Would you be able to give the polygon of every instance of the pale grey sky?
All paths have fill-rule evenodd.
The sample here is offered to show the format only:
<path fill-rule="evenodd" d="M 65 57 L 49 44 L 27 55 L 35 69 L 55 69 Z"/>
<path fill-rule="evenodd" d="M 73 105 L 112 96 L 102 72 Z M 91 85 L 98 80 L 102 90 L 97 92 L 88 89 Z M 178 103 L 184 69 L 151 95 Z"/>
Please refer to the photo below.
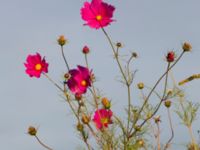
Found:
<path fill-rule="evenodd" d="M 62 75 L 65 71 L 65 67 L 56 40 L 59 35 L 63 34 L 69 39 L 69 43 L 65 48 L 65 52 L 69 62 L 74 67 L 78 64 L 85 63 L 80 50 L 86 43 L 91 49 L 89 60 L 98 79 L 97 85 L 103 92 L 107 96 L 112 99 L 114 104 L 113 109 L 117 114 L 119 109 L 124 112 L 123 108 L 127 103 L 124 97 L 126 98 L 125 89 L 115 80 L 119 72 L 114 60 L 111 57 L 112 52 L 103 34 L 100 30 L 95 30 L 83 25 L 80 15 L 80 9 L 85 0 L 0 0 L 0 62 L 1 73 L 0 86 L 0 149 L 5 150 L 44 150 L 35 140 L 26 134 L 27 126 L 32 125 L 39 126 L 39 135 L 41 139 L 55 150 L 75 149 L 79 145 L 85 145 L 78 139 L 78 135 L 75 130 L 75 118 L 70 114 L 69 107 L 62 101 L 56 88 L 43 77 L 40 79 L 30 79 L 24 72 L 25 69 L 23 65 L 27 55 L 31 53 L 40 52 L 50 64 L 49 69 L 49 75 L 58 82 L 62 79 Z M 179 55 L 181 51 L 181 44 L 185 41 L 189 41 L 193 46 L 193 52 L 187 54 L 175 68 L 173 72 L 175 77 L 178 81 L 194 73 L 200 73 L 200 8 L 200 0 L 156 0 L 152 1 L 142 0 L 106 0 L 117 8 L 114 14 L 115 23 L 105 28 L 111 36 L 114 42 L 121 41 L 124 45 L 123 52 L 128 53 L 134 50 L 139 54 L 138 60 L 134 62 L 133 69 L 139 69 L 135 79 L 135 84 L 140 81 L 144 81 L 147 85 L 152 85 L 161 74 L 165 67 L 164 55 L 171 49 L 175 50 Z M 199 92 L 200 80 L 195 81 L 183 87 L 188 93 L 187 98 L 196 101 L 200 100 Z M 189 138 L 185 138 L 188 132 L 182 133 L 185 128 L 181 127 L 176 130 L 175 141 L 179 144 L 184 143 Z M 196 130 L 199 129 L 200 120 L 195 123 Z M 138 97 L 138 91 L 135 89 L 134 96 Z M 179 122 L 175 120 L 175 126 L 180 126 Z M 165 141 L 167 136 L 164 133 L 163 140 Z M 120 93 L 116 91 L 123 91 Z"/>

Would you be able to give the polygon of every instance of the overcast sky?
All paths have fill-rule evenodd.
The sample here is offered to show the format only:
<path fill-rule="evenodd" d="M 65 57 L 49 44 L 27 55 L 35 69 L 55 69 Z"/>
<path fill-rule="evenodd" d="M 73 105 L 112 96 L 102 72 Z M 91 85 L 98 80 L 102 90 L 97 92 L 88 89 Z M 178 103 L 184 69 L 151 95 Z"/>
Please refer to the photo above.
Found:
<path fill-rule="evenodd" d="M 64 34 L 70 42 L 65 48 L 66 57 L 70 63 L 71 67 L 84 63 L 84 58 L 80 51 L 84 45 L 88 45 L 92 51 L 89 57 L 90 65 L 93 69 L 97 77 L 98 81 L 97 85 L 106 96 L 112 99 L 114 112 L 124 112 L 124 106 L 127 104 L 125 91 L 124 87 L 116 79 L 119 71 L 112 56 L 112 52 L 102 32 L 83 25 L 80 15 L 80 10 L 85 0 L 0 0 L 0 66 L 1 70 L 0 81 L 0 149 L 5 150 L 44 150 L 36 141 L 36 140 L 26 134 L 27 129 L 30 124 L 39 127 L 39 137 L 46 143 L 55 150 L 75 149 L 80 145 L 84 145 L 79 138 L 75 128 L 75 118 L 71 115 L 69 107 L 62 99 L 58 90 L 47 80 L 43 77 L 39 79 L 29 78 L 25 73 L 24 63 L 27 55 L 39 52 L 44 56 L 49 63 L 49 74 L 56 82 L 60 82 L 65 71 L 65 66 L 61 56 L 59 47 L 56 42 L 59 35 Z M 138 81 L 142 81 L 146 84 L 152 86 L 165 69 L 166 63 L 163 56 L 170 50 L 175 50 L 179 55 L 181 52 L 181 44 L 185 41 L 189 41 L 193 46 L 193 52 L 185 55 L 178 65 L 174 69 L 173 73 L 176 80 L 179 81 L 192 74 L 196 73 L 200 73 L 200 2 L 199 0 L 156 0 L 152 1 L 144 0 L 106 0 L 117 8 L 114 14 L 115 21 L 106 29 L 111 36 L 114 42 L 121 41 L 124 46 L 123 50 L 127 55 L 132 51 L 136 51 L 140 57 L 133 63 L 132 69 L 138 69 L 135 80 L 134 87 Z M 200 100 L 199 92 L 200 80 L 197 80 L 183 87 L 184 90 L 188 92 L 187 96 L 189 100 L 198 101 Z M 182 132 L 185 128 L 181 127 L 176 130 L 175 140 L 178 146 L 189 140 L 188 134 Z M 200 121 L 196 121 L 195 130 L 199 127 Z M 168 136 L 163 135 L 163 139 L 165 142 Z M 175 126 L 180 126 L 179 122 L 175 122 Z M 138 96 L 137 89 L 134 96 Z"/>

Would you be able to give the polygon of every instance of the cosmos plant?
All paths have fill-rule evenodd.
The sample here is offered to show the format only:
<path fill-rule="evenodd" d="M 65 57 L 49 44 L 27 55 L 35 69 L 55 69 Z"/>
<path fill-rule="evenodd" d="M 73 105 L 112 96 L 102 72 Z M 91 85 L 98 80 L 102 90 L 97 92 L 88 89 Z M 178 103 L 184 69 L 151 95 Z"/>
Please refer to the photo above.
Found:
<path fill-rule="evenodd" d="M 49 63 L 46 62 L 46 57 L 42 57 L 40 53 L 30 54 L 29 53 L 24 63 L 25 69 L 25 73 L 30 77 L 40 78 L 41 75 L 48 79 L 55 87 L 59 89 L 72 112 L 74 117 L 72 125 L 76 124 L 76 129 L 86 149 L 91 150 L 101 149 L 104 150 L 148 150 L 152 149 L 163 150 L 171 149 L 174 143 L 175 125 L 171 115 L 175 113 L 188 130 L 190 141 L 185 144 L 188 150 L 199 150 L 200 147 L 193 132 L 192 124 L 196 118 L 199 105 L 198 103 L 194 103 L 185 99 L 184 92 L 180 87 L 193 80 L 200 78 L 200 74 L 195 74 L 180 81 L 178 84 L 173 80 L 174 85 L 169 84 L 169 72 L 173 71 L 174 68 L 178 62 L 182 59 L 184 55 L 192 50 L 192 45 L 188 42 L 184 42 L 181 48 L 181 52 L 170 50 L 163 56 L 167 67 L 165 70 L 157 80 L 153 86 L 149 86 L 142 82 L 135 83 L 134 76 L 135 78 L 136 71 L 132 71 L 132 62 L 138 58 L 138 54 L 133 52 L 122 61 L 120 49 L 124 46 L 121 42 L 116 42 L 112 41 L 111 37 L 104 29 L 114 21 L 113 17 L 115 9 L 113 5 L 107 3 L 102 0 L 93 0 L 90 2 L 86 1 L 80 10 L 80 14 L 84 24 L 92 29 L 101 29 L 110 46 L 118 69 L 121 77 L 120 81 L 123 83 L 126 90 L 126 97 L 122 100 L 126 107 L 121 109 L 117 108 L 117 112 L 114 111 L 116 100 L 108 97 L 112 97 L 113 94 L 119 93 L 122 91 L 112 91 L 115 93 L 109 93 L 110 96 L 103 95 L 97 88 L 94 68 L 90 68 L 88 57 L 91 51 L 88 45 L 84 45 L 81 51 L 83 56 L 84 56 L 85 62 L 78 62 L 77 67 L 72 68 L 69 66 L 75 66 L 68 62 L 68 60 L 64 53 L 64 47 L 68 42 L 64 35 L 59 36 L 57 42 L 60 47 L 62 57 L 66 66 L 67 71 L 63 75 L 62 82 L 57 83 L 52 79 L 48 73 L 48 69 Z M 49 150 L 54 150 L 38 138 L 38 130 L 34 126 L 30 126 L 27 132 L 29 135 L 35 137 L 40 145 Z M 163 133 L 160 130 L 161 125 L 164 125 L 165 129 L 169 131 L 168 139 L 163 141 L 161 139 Z M 133 91 L 137 91 L 142 95 L 138 98 L 133 97 Z M 167 112 L 167 116 L 160 115 L 160 110 Z M 138 99 L 143 99 L 138 102 L 133 104 L 133 101 Z M 158 85 L 164 89 L 157 89 Z M 163 120 L 165 120 L 165 124 L 161 124 Z M 138 89 L 133 90 L 134 86 Z"/>

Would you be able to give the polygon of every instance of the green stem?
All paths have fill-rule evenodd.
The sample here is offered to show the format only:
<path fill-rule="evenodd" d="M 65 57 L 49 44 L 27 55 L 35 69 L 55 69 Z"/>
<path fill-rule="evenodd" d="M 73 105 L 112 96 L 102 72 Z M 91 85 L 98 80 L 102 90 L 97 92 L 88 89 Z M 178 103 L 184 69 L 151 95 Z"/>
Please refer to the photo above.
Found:
<path fill-rule="evenodd" d="M 152 89 L 149 93 L 146 99 L 146 100 L 140 110 L 138 115 L 138 119 L 136 119 L 135 124 L 134 122 L 133 127 L 137 122 L 141 113 L 143 110 L 143 109 L 150 97 L 157 86 L 166 74 L 168 74 L 168 73 L 178 62 L 182 57 L 184 53 L 184 51 L 183 51 L 174 63 L 174 64 L 171 65 L 158 80 Z M 165 91 L 163 94 L 162 100 L 161 98 L 160 102 L 157 107 L 153 114 L 152 113 L 151 117 L 148 118 L 143 121 L 140 125 L 141 128 L 149 119 L 150 119 L 156 114 L 160 107 L 162 102 L 165 95 Z M 130 136 L 136 135 L 134 134 L 138 131 L 134 131 Z"/>
<path fill-rule="evenodd" d="M 171 116 L 169 108 L 167 109 L 169 122 L 170 124 L 171 136 L 167 143 L 166 144 L 164 150 L 166 150 L 169 146 L 169 145 L 172 140 L 174 136 L 174 130 L 173 129 Z"/>
<path fill-rule="evenodd" d="M 43 73 L 43 74 L 52 84 L 53 82 L 53 86 L 54 84 L 61 92 L 65 92 L 64 91 L 55 81 L 50 78 L 47 74 Z"/>
<path fill-rule="evenodd" d="M 69 72 L 70 68 L 69 65 L 64 54 L 64 50 L 62 45 L 61 48 L 62 57 L 63 57 L 65 63 L 68 70 Z"/>
<path fill-rule="evenodd" d="M 53 149 L 44 144 L 38 137 L 36 134 L 35 137 L 39 143 L 41 145 L 45 148 L 49 150 L 53 150 Z"/>

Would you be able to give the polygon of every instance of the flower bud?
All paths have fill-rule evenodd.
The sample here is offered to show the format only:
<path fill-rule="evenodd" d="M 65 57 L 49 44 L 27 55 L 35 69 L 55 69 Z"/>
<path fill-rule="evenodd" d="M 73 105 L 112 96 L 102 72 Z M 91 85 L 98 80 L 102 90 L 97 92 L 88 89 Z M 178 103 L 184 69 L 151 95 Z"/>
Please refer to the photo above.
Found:
<path fill-rule="evenodd" d="M 77 93 L 75 95 L 75 99 L 79 101 L 82 99 L 82 95 Z"/>
<path fill-rule="evenodd" d="M 143 147 L 144 145 L 144 140 L 143 139 L 139 139 L 135 142 L 137 143 L 139 147 Z"/>
<path fill-rule="evenodd" d="M 82 121 L 84 124 L 88 124 L 90 121 L 90 117 L 86 116 L 88 115 L 83 114 L 82 117 Z"/>
<path fill-rule="evenodd" d="M 137 132 L 140 132 L 141 131 L 141 127 L 139 125 L 135 125 L 134 128 Z"/>
<path fill-rule="evenodd" d="M 78 131 L 82 132 L 84 128 L 83 124 L 82 124 L 79 122 L 76 127 Z"/>
<path fill-rule="evenodd" d="M 172 89 L 168 89 L 166 93 L 167 93 L 167 96 L 171 96 L 173 94 L 173 90 Z"/>
<path fill-rule="evenodd" d="M 64 46 L 65 45 L 67 41 L 64 36 L 65 35 L 61 35 L 58 39 L 57 41 L 60 46 Z"/>
<path fill-rule="evenodd" d="M 144 84 L 145 83 L 141 82 L 137 84 L 138 89 L 140 89 L 140 90 L 144 88 Z"/>
<path fill-rule="evenodd" d="M 161 116 L 158 116 L 154 117 L 154 120 L 156 124 L 160 122 L 161 122 L 160 117 Z"/>
<path fill-rule="evenodd" d="M 164 103 L 164 104 L 168 109 L 171 105 L 171 101 L 170 100 L 166 100 Z"/>
<path fill-rule="evenodd" d="M 139 55 L 135 52 L 132 52 L 132 57 L 137 58 L 138 56 Z"/>
<path fill-rule="evenodd" d="M 90 51 L 90 49 L 86 46 L 84 46 L 82 50 L 82 51 L 84 54 L 88 54 Z"/>
<path fill-rule="evenodd" d="M 169 63 L 174 61 L 175 57 L 175 53 L 172 51 L 168 52 L 168 53 L 166 57 L 167 62 L 169 62 Z"/>
<path fill-rule="evenodd" d="M 111 105 L 111 102 L 105 97 L 101 99 L 103 100 L 101 101 L 103 106 L 104 106 L 105 109 L 110 109 Z"/>
<path fill-rule="evenodd" d="M 118 48 L 122 47 L 122 44 L 119 42 L 117 42 L 116 45 Z"/>
<path fill-rule="evenodd" d="M 71 76 L 70 73 L 65 73 L 64 76 L 65 79 L 68 80 L 69 80 Z"/>
<path fill-rule="evenodd" d="M 94 73 L 91 73 L 90 76 L 91 81 L 94 82 L 95 82 L 96 79 Z"/>
<path fill-rule="evenodd" d="M 31 125 L 28 129 L 28 134 L 32 136 L 36 136 L 37 132 L 36 128 L 32 126 Z"/>
<path fill-rule="evenodd" d="M 192 47 L 190 43 L 186 42 L 182 45 L 182 48 L 184 52 L 188 52 L 191 51 Z"/>

